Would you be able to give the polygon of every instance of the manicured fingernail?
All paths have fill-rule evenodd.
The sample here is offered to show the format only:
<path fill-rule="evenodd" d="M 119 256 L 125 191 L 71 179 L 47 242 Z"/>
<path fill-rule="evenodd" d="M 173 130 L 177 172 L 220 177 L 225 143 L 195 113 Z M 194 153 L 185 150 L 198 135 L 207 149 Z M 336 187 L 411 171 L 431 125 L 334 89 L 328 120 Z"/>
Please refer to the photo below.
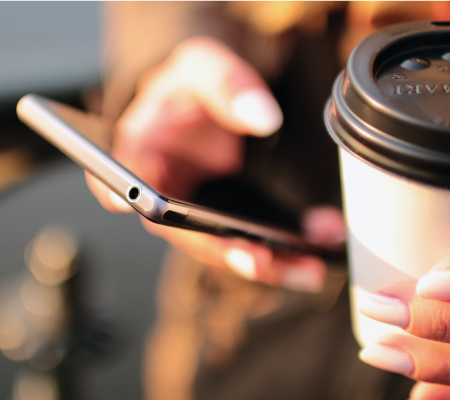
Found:
<path fill-rule="evenodd" d="M 416 288 L 416 292 L 419 296 L 427 299 L 442 300 L 450 300 L 450 270 L 440 271 L 431 272 L 421 278 L 418 282 Z"/>
<path fill-rule="evenodd" d="M 225 252 L 224 260 L 227 266 L 235 272 L 243 277 L 247 279 L 255 279 L 257 274 L 256 267 L 256 263 L 254 257 L 249 253 L 243 250 L 239 249 L 231 249 Z"/>
<path fill-rule="evenodd" d="M 407 304 L 402 300 L 398 298 L 385 296 L 376 294 L 370 294 L 360 303 L 359 311 L 364 315 L 377 321 L 393 325 L 404 328 L 409 325 L 409 309 Z"/>
<path fill-rule="evenodd" d="M 278 104 L 272 95 L 266 90 L 258 88 L 256 89 L 248 89 L 240 92 L 234 96 L 231 102 L 231 114 L 249 128 L 252 133 L 261 137 L 267 136 L 279 129 L 283 121 L 283 114 Z"/>
<path fill-rule="evenodd" d="M 396 373 L 407 375 L 412 373 L 414 368 L 413 362 L 409 354 L 397 347 L 377 343 L 369 346 L 361 351 L 359 354 L 361 360 L 375 367 Z"/>
<path fill-rule="evenodd" d="M 110 201 L 117 210 L 118 211 L 126 213 L 130 213 L 134 211 L 134 210 L 126 201 L 121 198 L 115 193 L 111 191 L 109 191 L 108 196 Z"/>
<path fill-rule="evenodd" d="M 319 292 L 323 289 L 324 283 L 324 277 L 320 274 L 317 271 L 305 268 L 292 268 L 284 271 L 282 278 L 282 284 L 285 288 L 293 290 L 309 292 L 315 293 Z"/>

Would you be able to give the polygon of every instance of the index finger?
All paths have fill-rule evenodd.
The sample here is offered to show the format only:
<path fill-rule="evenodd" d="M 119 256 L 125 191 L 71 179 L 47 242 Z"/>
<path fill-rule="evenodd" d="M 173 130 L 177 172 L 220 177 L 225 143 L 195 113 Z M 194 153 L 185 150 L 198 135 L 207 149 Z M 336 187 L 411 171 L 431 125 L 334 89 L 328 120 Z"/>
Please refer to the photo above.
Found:
<path fill-rule="evenodd" d="M 326 267 L 324 261 L 317 257 L 306 254 L 279 254 L 265 246 L 245 239 L 223 238 L 208 234 L 154 224 L 142 217 L 142 222 L 145 228 L 151 233 L 162 237 L 203 263 L 213 268 L 230 271 L 237 274 L 246 279 L 265 283 L 269 285 L 280 286 L 294 290 L 299 290 L 309 292 L 318 292 L 322 290 L 326 276 Z"/>
<path fill-rule="evenodd" d="M 280 127 L 283 121 L 283 115 L 279 106 L 267 85 L 257 71 L 249 64 L 235 54 L 233 50 L 217 40 L 206 37 L 194 37 L 181 42 L 166 60 L 155 70 L 151 70 L 142 80 L 137 90 L 137 94 L 119 122 L 119 131 L 121 135 L 138 136 L 158 117 L 159 110 L 158 106 L 167 99 L 181 93 L 197 100 L 213 119 L 223 127 L 236 133 L 263 136 L 270 135 Z"/>

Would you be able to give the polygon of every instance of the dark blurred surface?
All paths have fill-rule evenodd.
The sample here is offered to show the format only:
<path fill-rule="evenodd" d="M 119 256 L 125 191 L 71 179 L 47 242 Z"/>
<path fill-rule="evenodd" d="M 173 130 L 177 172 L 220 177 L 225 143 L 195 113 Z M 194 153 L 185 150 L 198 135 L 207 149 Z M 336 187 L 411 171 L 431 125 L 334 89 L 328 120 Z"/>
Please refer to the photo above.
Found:
<path fill-rule="evenodd" d="M 79 299 L 89 311 L 91 321 L 106 329 L 111 337 L 105 352 L 98 352 L 85 358 L 80 357 L 70 365 L 73 370 L 68 372 L 82 399 L 142 399 L 141 362 L 145 335 L 155 317 L 154 300 L 154 291 L 165 244 L 162 240 L 152 237 L 142 229 L 137 216 L 110 214 L 101 207 L 87 189 L 82 169 L 49 148 L 41 151 L 46 154 L 45 161 L 34 165 L 32 176 L 4 191 L 0 198 L 0 255 L 0 286 L 4 286 L 19 279 L 25 273 L 24 251 L 27 244 L 39 231 L 50 224 L 58 224 L 72 231 L 80 243 L 79 274 L 82 278 L 83 297 Z M 10 399 L 15 376 L 24 364 L 11 361 L 0 354 L 0 399 Z M 24 130 L 22 143 L 25 148 L 36 139 Z M 23 129 L 18 125 L 11 124 L 11 133 Z"/>

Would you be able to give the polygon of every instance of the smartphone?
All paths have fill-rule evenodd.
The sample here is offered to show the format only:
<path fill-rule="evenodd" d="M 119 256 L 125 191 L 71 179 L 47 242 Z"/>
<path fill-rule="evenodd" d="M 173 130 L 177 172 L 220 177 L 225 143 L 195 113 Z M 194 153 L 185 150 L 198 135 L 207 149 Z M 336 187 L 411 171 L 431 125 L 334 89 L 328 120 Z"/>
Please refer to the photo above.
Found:
<path fill-rule="evenodd" d="M 260 243 L 279 251 L 292 252 L 304 251 L 329 255 L 336 253 L 342 253 L 341 249 L 321 247 L 307 241 L 296 232 L 247 219 L 186 202 L 166 197 L 143 181 L 114 159 L 106 150 L 107 146 L 101 140 L 113 125 L 101 117 L 34 94 L 28 94 L 19 101 L 17 108 L 19 119 L 98 179 L 147 219 L 158 224 L 212 234 L 224 237 L 240 237 Z"/>

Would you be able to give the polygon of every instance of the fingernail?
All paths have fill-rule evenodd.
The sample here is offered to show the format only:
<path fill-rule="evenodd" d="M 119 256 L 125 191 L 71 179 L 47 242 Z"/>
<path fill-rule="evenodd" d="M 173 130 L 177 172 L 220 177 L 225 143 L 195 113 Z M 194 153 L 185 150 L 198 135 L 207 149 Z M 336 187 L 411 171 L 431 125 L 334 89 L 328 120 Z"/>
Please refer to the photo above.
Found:
<path fill-rule="evenodd" d="M 109 199 L 112 204 L 119 212 L 130 213 L 134 211 L 134 210 L 126 201 L 121 198 L 115 193 L 111 191 L 109 191 L 108 195 Z"/>
<path fill-rule="evenodd" d="M 360 303 L 359 311 L 364 315 L 377 321 L 404 328 L 409 325 L 409 307 L 404 301 L 398 298 L 385 296 L 376 294 L 370 294 Z"/>
<path fill-rule="evenodd" d="M 439 271 L 431 272 L 421 278 L 418 282 L 416 288 L 416 292 L 420 297 L 428 299 L 441 300 L 450 300 L 450 271 Z"/>
<path fill-rule="evenodd" d="M 346 233 L 346 226 L 342 215 L 342 211 L 337 208 L 329 206 L 319 206 L 307 210 L 303 217 L 303 226 L 308 239 L 316 243 L 333 245 L 334 244 L 340 244 L 345 241 Z"/>
<path fill-rule="evenodd" d="M 231 113 L 240 121 L 250 129 L 253 134 L 262 137 L 267 136 L 279 129 L 283 121 L 283 114 L 278 104 L 272 95 L 266 90 L 258 88 L 256 89 L 250 89 L 242 91 L 235 95 L 231 102 Z"/>
<path fill-rule="evenodd" d="M 320 274 L 317 271 L 305 268 L 291 268 L 283 272 L 282 279 L 282 284 L 285 288 L 293 290 L 309 292 L 315 293 L 319 292 L 323 289 L 324 283 L 324 277 Z"/>
<path fill-rule="evenodd" d="M 243 250 L 239 249 L 231 249 L 225 252 L 224 261 L 228 267 L 239 275 L 247 279 L 255 279 L 257 274 L 256 267 L 256 263 L 254 257 L 249 253 Z"/>
<path fill-rule="evenodd" d="M 364 349 L 359 354 L 359 358 L 363 361 L 375 367 L 396 373 L 409 375 L 413 372 L 414 366 L 413 362 L 409 354 L 397 347 L 377 343 L 371 345 Z"/>

